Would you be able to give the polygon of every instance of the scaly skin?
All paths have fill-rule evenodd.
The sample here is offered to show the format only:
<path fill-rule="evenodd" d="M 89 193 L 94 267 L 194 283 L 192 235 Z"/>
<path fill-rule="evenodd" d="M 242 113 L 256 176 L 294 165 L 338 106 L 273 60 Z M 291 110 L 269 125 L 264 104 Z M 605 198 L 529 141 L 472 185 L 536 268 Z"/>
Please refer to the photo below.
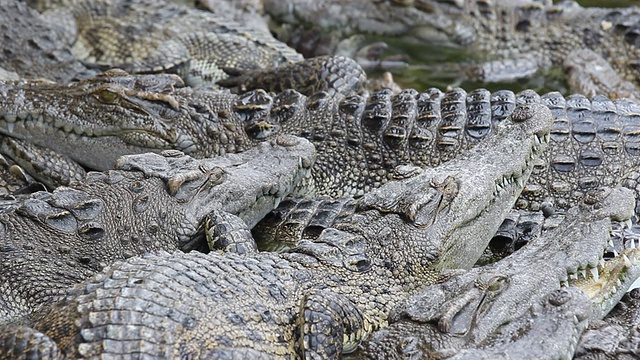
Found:
<path fill-rule="evenodd" d="M 260 253 L 244 255 L 211 253 L 168 254 L 150 255 L 121 262 L 76 288 L 73 295 L 39 314 L 42 318 L 33 324 L 35 329 L 47 335 L 57 343 L 61 353 L 71 357 L 120 356 L 136 353 L 156 356 L 206 358 L 226 356 L 338 357 L 341 352 L 350 352 L 367 333 L 386 324 L 389 311 L 403 298 L 425 283 L 433 282 L 444 268 L 471 266 L 500 222 L 502 217 L 511 207 L 531 170 L 536 157 L 545 147 L 551 120 L 549 112 L 541 105 L 517 107 L 512 117 L 496 128 L 495 136 L 478 146 L 478 151 L 433 169 L 402 168 L 403 179 L 392 182 L 362 197 L 356 213 L 313 239 L 300 242 L 292 252 L 284 254 Z"/>
<path fill-rule="evenodd" d="M 457 89 L 444 93 L 433 88 L 421 94 L 409 89 L 394 96 L 386 89 L 367 96 L 330 96 L 323 92 L 307 97 L 290 90 L 271 96 L 260 90 L 240 95 L 177 88 L 182 83 L 169 75 L 127 75 L 111 72 L 101 76 L 71 85 L 5 83 L 0 89 L 0 132 L 55 150 L 91 168 L 108 169 L 119 155 L 176 148 L 198 158 L 246 150 L 262 139 L 279 132 L 299 135 L 313 142 L 319 154 L 307 187 L 317 194 L 360 196 L 392 179 L 395 166 L 409 164 L 423 167 L 434 166 L 457 157 L 461 152 L 474 146 L 493 131 L 493 127 L 512 112 L 517 103 L 542 103 L 551 109 L 556 119 L 551 149 L 539 164 L 517 207 L 537 210 L 548 204 L 565 209 L 576 203 L 587 189 L 621 184 L 633 188 L 637 185 L 638 143 L 633 135 L 636 130 L 634 122 L 640 110 L 634 103 L 620 100 L 614 102 L 600 96 L 589 99 L 576 95 L 565 98 L 554 92 L 540 96 L 528 90 L 517 94 L 507 91 L 490 92 L 480 89 L 469 92 Z M 48 121 L 23 120 L 41 116 Z M 94 134 L 90 136 L 75 135 L 83 132 Z"/>
<path fill-rule="evenodd" d="M 121 158 L 116 165 L 118 169 L 102 173 L 89 173 L 84 180 L 70 187 L 61 187 L 52 192 L 38 192 L 25 199 L 4 198 L 0 218 L 0 323 L 16 320 L 27 316 L 41 305 L 54 302 L 65 296 L 69 288 L 91 276 L 115 261 L 157 250 L 208 250 L 201 230 L 206 217 L 214 226 L 216 217 L 210 218 L 212 212 L 227 212 L 238 216 L 251 227 L 280 202 L 307 173 L 315 154 L 312 146 L 306 140 L 288 136 L 283 136 L 240 154 L 231 154 L 213 159 L 197 160 L 174 151 L 158 154 L 131 155 Z"/>
<path fill-rule="evenodd" d="M 594 360 L 598 359 L 605 360 L 629 360 L 636 359 L 640 353 L 640 336 L 638 327 L 640 323 L 640 289 L 634 289 L 628 293 L 622 298 L 620 303 L 613 309 L 603 321 L 592 322 L 580 340 L 576 353 L 575 360 Z"/>
<path fill-rule="evenodd" d="M 14 72 L 17 76 L 32 78 L 46 78 L 50 80 L 66 83 L 78 76 L 85 76 L 90 73 L 72 53 L 70 47 L 62 36 L 56 32 L 53 26 L 39 14 L 19 1 L 1 1 L 0 6 L 0 28 L 4 40 L 0 42 L 0 67 L 7 71 Z"/>
<path fill-rule="evenodd" d="M 456 69 L 472 80 L 489 82 L 506 81 L 530 76 L 539 71 L 559 66 L 582 50 L 589 50 L 615 72 L 616 80 L 607 78 L 606 82 L 622 82 L 626 80 L 635 84 L 635 95 L 637 99 L 640 74 L 638 64 L 640 57 L 640 10 L 632 7 L 627 9 L 583 8 L 571 0 L 555 5 L 548 1 L 497 1 L 477 0 L 455 1 L 424 0 L 420 1 L 377 1 L 363 0 L 318 2 L 307 0 L 265 0 L 264 9 L 277 25 L 273 26 L 276 33 L 283 35 L 283 40 L 294 43 L 299 39 L 301 47 L 319 38 L 321 43 L 329 38 L 336 42 L 354 35 L 366 34 L 390 37 L 406 41 L 414 48 L 422 44 L 437 45 L 463 49 L 475 59 L 475 64 Z M 596 93 L 614 96 L 619 89 L 596 88 Z M 335 51 L 332 47 L 313 43 L 312 49 L 328 49 Z M 323 53 L 305 54 L 305 56 L 321 55 Z M 588 77 L 589 71 L 578 77 Z"/>
<path fill-rule="evenodd" d="M 569 287 L 552 291 L 540 301 L 534 303 L 526 314 L 512 322 L 503 326 L 496 335 L 497 340 L 492 341 L 492 346 L 480 349 L 464 349 L 446 359 L 455 360 L 501 359 L 537 359 L 544 360 L 571 359 L 578 339 L 586 327 L 589 319 L 590 299 L 579 287 Z"/>
<path fill-rule="evenodd" d="M 174 75 L 149 75 L 133 76 L 118 70 L 110 70 L 96 77 L 68 85 L 57 84 L 44 81 L 21 80 L 0 85 L 0 95 L 4 101 L 4 133 L 56 151 L 94 170 L 111 170 L 116 159 L 122 155 L 176 149 L 197 157 L 221 155 L 227 152 L 240 152 L 255 146 L 255 142 L 241 128 L 235 129 L 243 123 L 218 119 L 218 109 L 210 109 L 190 88 L 183 88 L 183 82 Z M 235 98 L 230 95 L 219 94 L 220 99 Z M 215 94 L 210 101 L 215 104 Z M 102 109 L 98 114 L 95 109 Z"/>
<path fill-rule="evenodd" d="M 171 72 L 179 74 L 189 86 L 214 85 L 216 81 L 227 77 L 226 71 L 232 69 L 237 71 L 270 68 L 301 61 L 303 57 L 283 43 L 273 38 L 269 32 L 259 31 L 235 22 L 227 17 L 220 17 L 208 12 L 195 9 L 165 0 L 128 0 L 124 1 L 90 0 L 76 0 L 66 6 L 44 14 L 51 21 L 61 27 L 60 32 L 69 35 L 69 42 L 76 57 L 95 66 L 111 68 L 118 67 L 136 73 Z"/>
<path fill-rule="evenodd" d="M 507 353 L 516 358 L 571 358 L 579 337 L 566 332 L 567 338 L 555 339 L 540 332 L 515 331 L 509 324 L 517 319 L 528 321 L 528 307 L 521 305 L 540 302 L 544 295 L 568 285 L 574 285 L 583 290 L 590 299 L 589 318 L 601 319 L 618 301 L 640 273 L 640 251 L 632 248 L 606 264 L 601 258 L 609 240 L 610 220 L 620 221 L 631 217 L 635 206 L 632 191 L 620 188 L 598 194 L 593 198 L 588 198 L 579 208 L 571 208 L 561 226 L 547 232 L 510 256 L 493 264 L 474 269 L 462 274 L 453 273 L 441 283 L 426 287 L 396 310 L 392 318 L 398 321 L 374 335 L 362 345 L 362 358 L 423 358 L 433 356 L 449 356 L 457 354 L 454 358 L 469 358 Z M 547 342 L 550 349 L 529 350 L 525 353 L 517 346 L 523 338 L 526 343 Z M 548 326 L 567 325 L 563 320 L 550 318 Z M 458 353 L 462 349 L 474 349 Z"/>

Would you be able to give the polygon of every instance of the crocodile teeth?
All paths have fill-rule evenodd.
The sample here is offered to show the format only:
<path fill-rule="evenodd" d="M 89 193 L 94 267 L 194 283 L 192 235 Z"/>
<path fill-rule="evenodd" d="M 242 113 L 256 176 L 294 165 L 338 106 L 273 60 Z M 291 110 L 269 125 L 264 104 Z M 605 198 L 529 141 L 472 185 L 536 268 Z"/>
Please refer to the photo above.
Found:
<path fill-rule="evenodd" d="M 622 286 L 622 283 L 620 279 L 616 279 L 616 286 L 618 287 Z"/>
<path fill-rule="evenodd" d="M 591 275 L 595 281 L 599 281 L 599 273 L 597 267 L 595 267 L 591 269 L 590 270 Z"/>
<path fill-rule="evenodd" d="M 599 266 L 604 268 L 605 264 L 605 262 L 604 258 L 600 258 L 599 261 Z"/>
<path fill-rule="evenodd" d="M 577 280 L 578 278 L 577 274 L 575 273 L 571 273 L 573 274 L 569 274 L 569 279 L 572 280 Z"/>
<path fill-rule="evenodd" d="M 565 281 L 561 281 L 561 287 L 568 287 L 569 285 L 568 281 L 564 280 Z"/>
<path fill-rule="evenodd" d="M 631 267 L 632 265 L 631 261 L 629 259 L 626 255 L 627 254 L 624 254 L 622 255 L 624 263 L 626 267 Z"/>
<path fill-rule="evenodd" d="M 614 257 L 617 257 L 619 254 L 614 247 L 613 251 Z"/>
<path fill-rule="evenodd" d="M 636 248 L 635 244 L 635 240 L 634 239 L 630 239 L 630 241 L 628 247 L 629 248 Z"/>
<path fill-rule="evenodd" d="M 8 122 L 7 125 L 7 130 L 11 133 L 13 133 L 15 125 L 15 122 Z"/>
<path fill-rule="evenodd" d="M 587 273 L 585 269 L 581 269 L 579 274 L 582 275 L 583 278 L 587 278 Z"/>
<path fill-rule="evenodd" d="M 632 228 L 633 225 L 631 219 L 628 219 L 625 221 L 621 223 L 627 227 L 625 228 Z"/>
<path fill-rule="evenodd" d="M 614 247 L 614 244 L 612 240 L 610 238 L 608 241 L 608 245 L 612 247 Z"/>

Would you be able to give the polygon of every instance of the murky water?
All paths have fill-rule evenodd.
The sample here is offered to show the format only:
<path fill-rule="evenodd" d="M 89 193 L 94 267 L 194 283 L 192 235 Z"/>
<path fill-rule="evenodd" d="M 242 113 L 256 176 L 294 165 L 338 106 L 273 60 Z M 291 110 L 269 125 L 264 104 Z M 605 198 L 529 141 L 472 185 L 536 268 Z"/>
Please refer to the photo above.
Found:
<path fill-rule="evenodd" d="M 379 39 L 390 45 L 390 53 L 407 54 L 411 60 L 408 68 L 393 70 L 394 78 L 402 87 L 412 87 L 421 91 L 431 87 L 436 87 L 442 89 L 453 86 L 460 86 L 466 89 L 471 89 L 479 87 L 484 87 L 490 90 L 507 89 L 518 91 L 525 89 L 533 89 L 539 92 L 559 91 L 565 94 L 569 92 L 568 87 L 564 79 L 563 71 L 559 68 L 553 69 L 537 74 L 533 78 L 519 80 L 512 82 L 487 84 L 468 81 L 461 75 L 462 71 L 456 64 L 462 64 L 469 61 L 469 54 L 453 49 L 445 49 L 441 47 L 418 47 L 398 39 L 388 38 Z M 640 6 L 640 0 L 582 0 L 578 3 L 584 6 L 611 7 L 624 7 L 634 5 Z"/>

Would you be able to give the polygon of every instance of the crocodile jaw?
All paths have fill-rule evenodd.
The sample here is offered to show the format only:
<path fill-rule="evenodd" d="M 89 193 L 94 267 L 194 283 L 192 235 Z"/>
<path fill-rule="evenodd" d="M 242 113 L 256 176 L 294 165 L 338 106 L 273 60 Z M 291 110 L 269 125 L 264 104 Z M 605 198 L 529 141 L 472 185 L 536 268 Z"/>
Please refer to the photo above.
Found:
<path fill-rule="evenodd" d="M 534 109 L 535 117 L 520 123 L 509 121 L 496 131 L 494 138 L 470 151 L 466 157 L 445 165 L 460 182 L 459 194 L 453 201 L 449 210 L 449 216 L 442 218 L 443 222 L 433 225 L 440 228 L 436 230 L 442 240 L 439 257 L 433 265 L 439 271 L 452 268 L 471 268 L 475 263 L 506 215 L 510 211 L 532 172 L 534 161 L 545 150 L 549 140 L 549 129 L 551 117 L 546 108 L 537 105 L 527 110 Z M 473 158 L 474 154 L 480 154 L 481 164 Z"/>
<path fill-rule="evenodd" d="M 605 317 L 608 312 L 612 310 L 629 288 L 640 275 L 640 248 L 630 248 L 625 250 L 613 259 L 606 261 L 602 260 L 598 267 L 590 269 L 587 273 L 587 277 L 562 283 L 564 287 L 570 285 L 579 287 L 588 295 L 591 300 L 591 319 L 601 319 Z"/>

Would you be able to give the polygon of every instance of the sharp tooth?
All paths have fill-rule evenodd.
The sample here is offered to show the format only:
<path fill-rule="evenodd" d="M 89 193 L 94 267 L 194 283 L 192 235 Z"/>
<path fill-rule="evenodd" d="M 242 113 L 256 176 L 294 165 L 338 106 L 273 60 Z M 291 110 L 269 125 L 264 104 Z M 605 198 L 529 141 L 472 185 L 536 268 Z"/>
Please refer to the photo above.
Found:
<path fill-rule="evenodd" d="M 622 286 L 621 280 L 620 279 L 616 279 L 616 286 L 618 287 Z"/>
<path fill-rule="evenodd" d="M 622 223 L 625 224 L 627 228 L 630 228 L 628 229 L 632 228 L 633 225 L 631 219 L 628 219 Z"/>
<path fill-rule="evenodd" d="M 8 123 L 7 124 L 7 130 L 11 133 L 13 133 L 15 125 L 15 122 L 10 122 Z"/>
<path fill-rule="evenodd" d="M 585 269 L 581 269 L 580 272 L 580 276 L 581 274 L 583 278 L 587 278 L 587 273 Z"/>
<path fill-rule="evenodd" d="M 614 244 L 612 240 L 610 238 L 608 241 L 608 245 L 612 247 L 614 247 Z"/>
<path fill-rule="evenodd" d="M 623 256 L 623 260 L 626 267 L 631 267 L 632 265 L 631 261 L 629 259 L 626 255 L 626 254 L 621 255 Z"/>
<path fill-rule="evenodd" d="M 635 243 L 634 239 L 631 239 L 630 241 L 629 248 L 635 248 L 636 246 L 635 247 Z"/>
<path fill-rule="evenodd" d="M 600 266 L 604 268 L 605 264 L 605 262 L 604 258 L 600 258 L 599 262 L 599 266 Z"/>
<path fill-rule="evenodd" d="M 613 249 L 614 257 L 617 257 L 619 254 L 616 250 L 615 248 Z"/>
<path fill-rule="evenodd" d="M 569 279 L 572 280 L 577 280 L 578 278 L 577 274 L 575 273 L 571 273 L 573 274 L 569 274 Z"/>
<path fill-rule="evenodd" d="M 599 281 L 599 273 L 597 267 L 593 267 L 595 268 L 591 268 L 590 271 L 592 277 L 595 281 Z"/>

